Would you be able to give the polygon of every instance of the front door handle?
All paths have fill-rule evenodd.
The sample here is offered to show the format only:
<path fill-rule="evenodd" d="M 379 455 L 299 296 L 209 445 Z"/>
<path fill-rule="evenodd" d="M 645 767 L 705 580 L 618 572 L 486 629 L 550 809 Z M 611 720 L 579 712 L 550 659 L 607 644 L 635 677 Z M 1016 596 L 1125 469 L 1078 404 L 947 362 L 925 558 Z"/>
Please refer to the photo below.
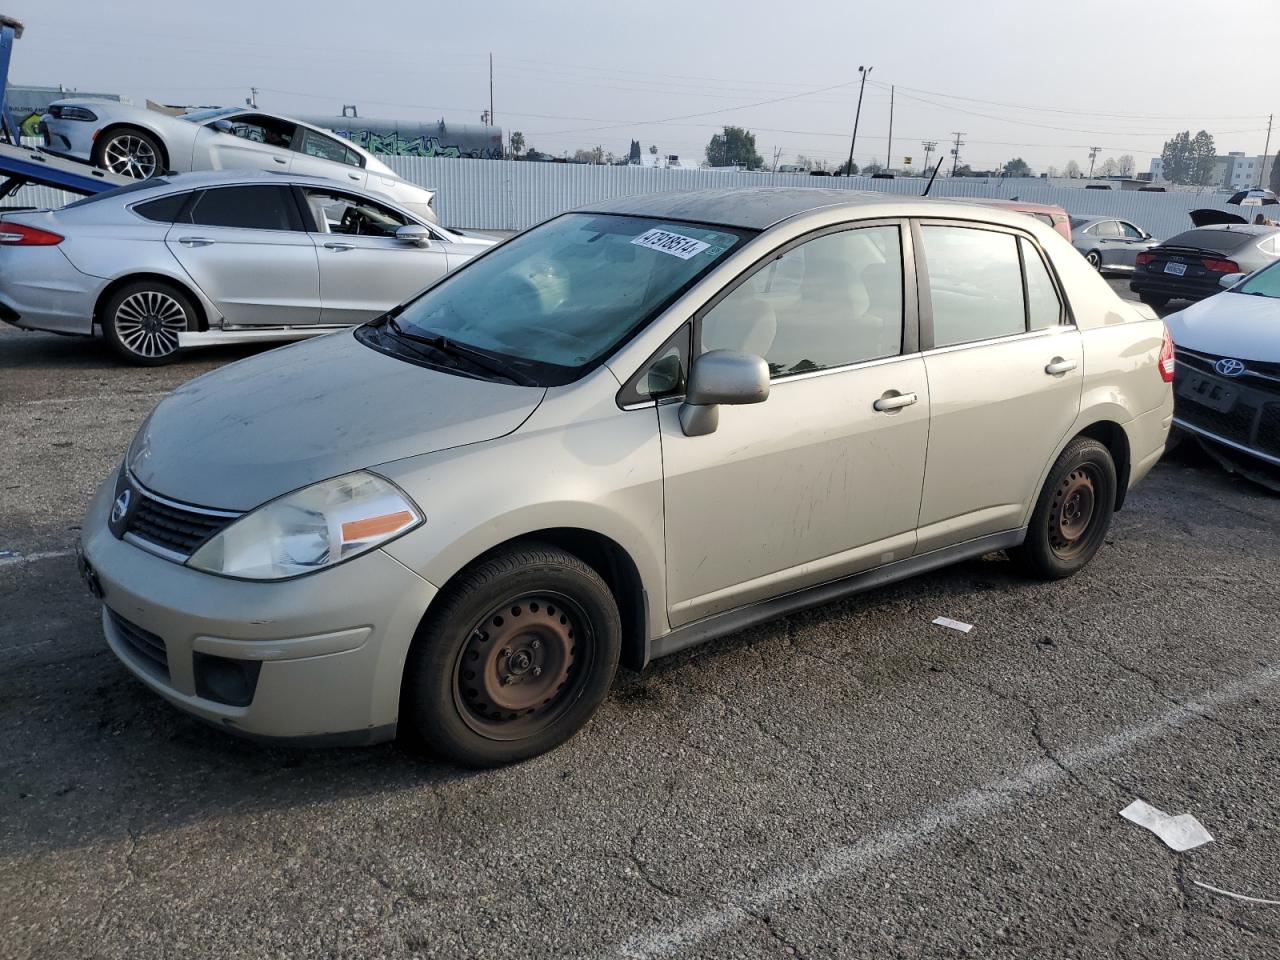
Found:
<path fill-rule="evenodd" d="M 353 180 L 358 180 L 360 179 L 359 175 L 352 173 L 348 173 L 348 177 Z"/>
<path fill-rule="evenodd" d="M 1061 357 L 1056 357 L 1044 368 L 1046 374 L 1055 376 L 1067 373 L 1077 367 L 1077 362 L 1073 359 L 1065 359 Z"/>
<path fill-rule="evenodd" d="M 273 157 L 273 160 L 277 163 L 285 166 L 288 162 L 286 158 L 277 157 Z"/>
<path fill-rule="evenodd" d="M 212 239 L 203 237 L 182 237 L 177 241 L 181 244 L 188 247 L 196 247 L 213 245 L 216 241 Z"/>
<path fill-rule="evenodd" d="M 354 245 L 346 243 L 336 242 L 327 242 L 323 244 L 324 248 L 336 251 L 341 252 L 353 249 Z"/>
<path fill-rule="evenodd" d="M 914 404 L 918 401 L 918 396 L 914 393 L 899 394 L 890 392 L 873 402 L 873 409 L 878 412 L 892 412 Z"/>

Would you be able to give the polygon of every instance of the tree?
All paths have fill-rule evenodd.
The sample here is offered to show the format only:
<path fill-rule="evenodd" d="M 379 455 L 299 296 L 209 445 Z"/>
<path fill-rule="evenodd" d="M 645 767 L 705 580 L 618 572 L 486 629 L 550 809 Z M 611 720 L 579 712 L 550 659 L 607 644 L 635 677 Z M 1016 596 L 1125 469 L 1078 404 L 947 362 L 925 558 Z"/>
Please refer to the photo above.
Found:
<path fill-rule="evenodd" d="M 1207 186 L 1213 184 L 1216 164 L 1216 149 L 1213 136 L 1201 129 L 1191 141 L 1190 170 L 1190 183 L 1200 186 Z"/>
<path fill-rule="evenodd" d="M 968 164 L 961 164 L 953 171 L 952 176 L 959 177 L 968 177 L 973 176 L 973 172 L 971 168 Z"/>
<path fill-rule="evenodd" d="M 858 165 L 855 163 L 850 164 L 849 161 L 843 161 L 835 172 L 835 175 L 850 176 L 856 176 L 860 173 Z"/>
<path fill-rule="evenodd" d="M 1078 163 L 1074 160 L 1069 160 L 1064 169 L 1063 174 L 1065 177 L 1073 179 L 1081 177 L 1082 171 Z"/>
<path fill-rule="evenodd" d="M 874 161 L 862 168 L 862 174 L 865 176 L 873 176 L 878 173 L 882 172 L 884 168 L 877 162 Z"/>
<path fill-rule="evenodd" d="M 657 145 L 651 144 L 648 148 L 649 154 L 656 156 L 658 152 Z"/>
<path fill-rule="evenodd" d="M 814 169 L 814 161 L 806 155 L 800 154 L 796 154 L 795 161 L 796 166 L 800 167 L 803 171 L 807 172 Z"/>
<path fill-rule="evenodd" d="M 572 158 L 574 162 L 585 164 L 602 164 L 606 161 L 604 151 L 601 145 L 589 150 L 585 149 L 579 149 L 575 151 Z"/>
<path fill-rule="evenodd" d="M 723 132 L 713 135 L 706 149 L 706 160 L 709 166 L 717 167 L 722 166 L 741 165 L 751 170 L 756 170 L 763 166 L 764 161 L 756 149 L 755 135 L 744 128 L 733 126 L 724 126 Z"/>
<path fill-rule="evenodd" d="M 513 131 L 510 136 L 510 149 L 512 157 L 518 159 L 521 154 L 525 149 L 525 139 L 523 133 L 519 131 Z"/>
<path fill-rule="evenodd" d="M 1136 174 L 1136 162 L 1132 155 L 1127 154 L 1122 156 L 1117 160 L 1118 175 L 1125 177 L 1134 177 Z"/>
<path fill-rule="evenodd" d="M 1107 177 L 1115 177 L 1118 173 L 1118 164 L 1114 158 L 1108 157 L 1103 162 L 1098 169 L 1098 176 Z"/>
<path fill-rule="evenodd" d="M 1058 177 L 1059 173 L 1058 169 L 1051 165 L 1046 170 L 1046 177 L 1050 179 Z"/>
<path fill-rule="evenodd" d="M 1016 157 L 1006 163 L 1004 169 L 1004 175 L 1007 177 L 1031 177 L 1034 175 L 1030 166 L 1021 157 Z"/>
<path fill-rule="evenodd" d="M 632 139 L 628 157 L 628 163 L 638 165 L 641 160 L 641 147 L 638 140 Z"/>

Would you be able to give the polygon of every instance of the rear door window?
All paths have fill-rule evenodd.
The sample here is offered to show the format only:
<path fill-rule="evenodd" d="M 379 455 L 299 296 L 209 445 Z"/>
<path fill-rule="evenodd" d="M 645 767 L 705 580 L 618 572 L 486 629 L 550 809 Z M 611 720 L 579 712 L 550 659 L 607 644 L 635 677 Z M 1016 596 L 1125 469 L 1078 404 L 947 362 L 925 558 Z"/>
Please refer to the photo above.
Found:
<path fill-rule="evenodd" d="M 1133 225 L 1127 222 L 1119 221 L 1118 223 L 1122 234 L 1125 238 L 1132 239 L 1142 239 L 1143 235 L 1141 231 Z"/>
<path fill-rule="evenodd" d="M 941 347 L 1007 336 L 1025 332 L 1026 324 L 1022 274 L 1016 237 L 1011 234 L 970 227 L 927 225 L 922 230 L 932 308 L 934 346 Z"/>
<path fill-rule="evenodd" d="M 206 190 L 198 195 L 189 211 L 183 218 L 184 222 L 210 226 L 282 231 L 303 229 L 292 194 L 287 187 L 274 185 L 246 185 L 233 187 L 223 187 Z"/>
<path fill-rule="evenodd" d="M 1092 232 L 1096 235 L 1105 238 L 1115 238 L 1120 236 L 1121 232 L 1116 221 L 1103 221 L 1096 225 Z"/>
<path fill-rule="evenodd" d="M 1028 330 L 1040 330 L 1055 326 L 1062 322 L 1063 314 L 1062 304 L 1047 267 L 1036 247 L 1023 237 L 1019 241 L 1026 281 Z"/>
<path fill-rule="evenodd" d="M 307 128 L 302 128 L 301 152 L 309 156 L 347 165 L 360 166 L 359 157 L 338 140 Z"/>

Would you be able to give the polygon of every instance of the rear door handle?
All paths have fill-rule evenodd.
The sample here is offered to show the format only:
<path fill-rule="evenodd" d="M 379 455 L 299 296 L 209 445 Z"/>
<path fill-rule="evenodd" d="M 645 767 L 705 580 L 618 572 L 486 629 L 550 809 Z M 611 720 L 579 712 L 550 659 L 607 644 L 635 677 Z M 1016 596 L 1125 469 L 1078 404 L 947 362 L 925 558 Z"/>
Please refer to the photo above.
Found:
<path fill-rule="evenodd" d="M 354 245 L 346 243 L 336 242 L 327 242 L 323 244 L 324 248 L 336 251 L 341 252 L 353 249 Z"/>
<path fill-rule="evenodd" d="M 212 239 L 203 237 L 182 237 L 177 241 L 181 244 L 188 247 L 196 247 L 213 245 L 216 241 Z"/>
<path fill-rule="evenodd" d="M 358 180 L 360 179 L 359 175 L 354 174 L 349 172 L 348 177 L 353 180 Z"/>
<path fill-rule="evenodd" d="M 878 412 L 891 412 L 915 404 L 918 400 L 918 395 L 914 393 L 884 395 L 873 403 L 873 409 Z"/>
<path fill-rule="evenodd" d="M 1060 357 L 1056 357 L 1044 368 L 1047 375 L 1060 375 L 1075 369 L 1078 363 L 1073 359 L 1065 359 Z"/>
<path fill-rule="evenodd" d="M 277 157 L 273 157 L 273 160 L 277 163 L 285 166 L 288 162 L 286 158 Z"/>

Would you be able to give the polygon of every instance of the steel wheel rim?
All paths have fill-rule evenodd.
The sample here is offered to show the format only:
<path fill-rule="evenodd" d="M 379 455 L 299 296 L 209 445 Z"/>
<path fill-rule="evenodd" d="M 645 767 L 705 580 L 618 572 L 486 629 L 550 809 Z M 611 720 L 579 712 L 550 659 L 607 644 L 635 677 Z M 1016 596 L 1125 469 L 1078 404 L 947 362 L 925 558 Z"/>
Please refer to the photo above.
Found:
<path fill-rule="evenodd" d="M 156 152 L 149 142 L 140 137 L 129 134 L 120 134 L 110 139 L 106 144 L 103 151 L 104 164 L 111 172 L 137 179 L 148 179 L 156 172 L 157 164 Z"/>
<path fill-rule="evenodd" d="M 1082 464 L 1069 472 L 1056 489 L 1050 506 L 1048 523 L 1050 547 L 1059 558 L 1069 561 L 1087 548 L 1094 528 L 1093 520 L 1097 515 L 1098 498 L 1102 487 L 1100 474 L 1092 464 Z"/>
<path fill-rule="evenodd" d="M 589 620 L 580 605 L 561 593 L 531 590 L 496 605 L 473 625 L 459 654 L 454 670 L 453 695 L 459 714 L 470 729 L 489 739 L 507 741 L 524 739 L 544 731 L 560 720 L 580 697 L 594 659 L 594 640 Z"/>
<path fill-rule="evenodd" d="M 129 295 L 117 308 L 114 320 L 115 331 L 122 344 L 133 353 L 149 359 L 157 359 L 174 353 L 179 347 L 178 334 L 187 330 L 188 320 L 185 309 L 176 299 L 161 291 L 144 291 Z"/>

